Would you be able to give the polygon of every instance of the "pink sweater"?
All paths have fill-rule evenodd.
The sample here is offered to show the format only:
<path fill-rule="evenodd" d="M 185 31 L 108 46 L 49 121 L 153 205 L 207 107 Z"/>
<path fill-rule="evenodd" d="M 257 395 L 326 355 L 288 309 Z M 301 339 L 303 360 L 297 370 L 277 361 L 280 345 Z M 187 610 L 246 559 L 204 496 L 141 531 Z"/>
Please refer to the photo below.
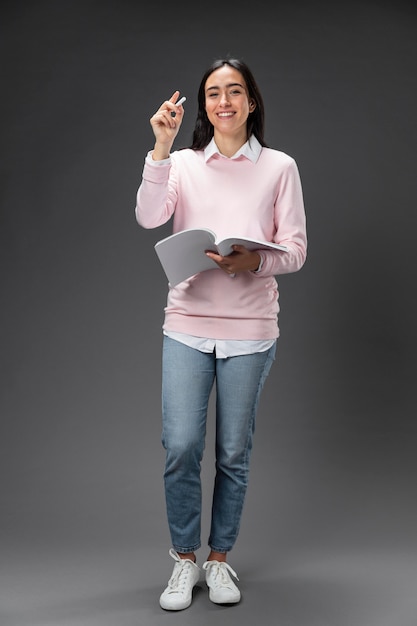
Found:
<path fill-rule="evenodd" d="M 163 328 L 168 331 L 175 331 L 203 337 L 222 339 L 271 339 L 279 336 L 278 317 L 279 312 L 277 275 L 298 271 L 305 263 L 307 246 L 306 223 L 301 183 L 295 160 L 282 152 L 268 148 L 262 148 L 253 136 L 249 144 L 256 149 L 252 160 L 243 155 L 229 159 L 216 152 L 185 149 L 173 152 L 170 159 L 162 164 L 151 164 L 147 158 L 144 165 L 142 181 L 137 194 L 136 219 L 143 228 L 154 228 L 166 223 L 173 215 L 173 232 L 189 228 L 206 227 L 214 231 L 220 239 L 229 236 L 244 236 L 285 244 L 289 251 L 258 251 L 264 262 L 259 272 L 241 272 L 233 278 L 217 268 L 200 273 L 169 290 Z"/>

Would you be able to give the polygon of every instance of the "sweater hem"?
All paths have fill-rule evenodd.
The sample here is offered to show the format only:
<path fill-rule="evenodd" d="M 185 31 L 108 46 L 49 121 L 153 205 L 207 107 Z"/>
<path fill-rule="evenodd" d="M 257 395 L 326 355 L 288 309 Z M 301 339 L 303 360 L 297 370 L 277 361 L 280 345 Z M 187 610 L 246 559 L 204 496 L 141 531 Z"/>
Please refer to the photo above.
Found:
<path fill-rule="evenodd" d="M 174 313 L 170 313 L 166 315 L 162 328 L 165 331 L 170 331 L 184 333 L 204 338 L 228 340 L 262 340 L 277 339 L 280 333 L 276 320 L 269 320 L 225 319 L 221 320 L 210 318 L 186 316 Z"/>

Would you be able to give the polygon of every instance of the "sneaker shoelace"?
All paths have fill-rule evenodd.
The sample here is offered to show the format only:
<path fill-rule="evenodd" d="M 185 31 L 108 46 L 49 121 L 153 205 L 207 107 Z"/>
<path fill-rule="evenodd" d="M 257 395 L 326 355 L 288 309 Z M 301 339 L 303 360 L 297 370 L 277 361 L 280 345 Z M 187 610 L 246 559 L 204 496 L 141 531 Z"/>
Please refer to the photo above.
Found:
<path fill-rule="evenodd" d="M 183 592 L 190 574 L 192 562 L 189 560 L 181 559 L 174 554 L 176 553 L 171 553 L 171 555 L 176 561 L 172 575 L 168 582 L 168 586 L 172 592 Z"/>
<path fill-rule="evenodd" d="M 227 562 L 207 561 L 203 566 L 203 570 L 210 570 L 210 574 L 213 578 L 216 585 L 221 586 L 229 586 L 231 581 L 229 571 L 238 581 L 239 579 L 236 573 L 232 568 Z"/>

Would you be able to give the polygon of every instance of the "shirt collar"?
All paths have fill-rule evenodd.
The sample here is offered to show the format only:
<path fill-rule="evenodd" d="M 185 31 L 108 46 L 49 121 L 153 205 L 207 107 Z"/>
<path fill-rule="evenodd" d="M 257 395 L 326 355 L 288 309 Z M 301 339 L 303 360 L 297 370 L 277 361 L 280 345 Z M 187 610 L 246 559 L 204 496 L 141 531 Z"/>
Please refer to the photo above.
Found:
<path fill-rule="evenodd" d="M 262 146 L 253 134 L 246 143 L 230 158 L 234 160 L 242 156 L 254 163 L 256 163 L 260 155 L 262 148 Z M 204 151 L 204 157 L 206 162 L 212 157 L 217 154 L 222 156 L 215 142 L 213 137 L 210 142 L 207 146 Z"/>

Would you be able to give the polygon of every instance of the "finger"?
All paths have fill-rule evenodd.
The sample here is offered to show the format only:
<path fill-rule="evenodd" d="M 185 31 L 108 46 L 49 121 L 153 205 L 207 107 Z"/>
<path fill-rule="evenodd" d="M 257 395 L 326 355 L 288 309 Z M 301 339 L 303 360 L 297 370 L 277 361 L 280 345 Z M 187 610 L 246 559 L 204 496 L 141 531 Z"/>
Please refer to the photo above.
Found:
<path fill-rule="evenodd" d="M 164 101 L 156 112 L 157 113 L 168 111 L 168 112 L 175 111 L 175 103 L 178 99 L 178 96 L 180 92 L 178 90 L 174 92 L 174 93 L 169 100 Z"/>
<path fill-rule="evenodd" d="M 179 112 L 179 107 L 175 108 L 175 104 L 178 100 L 179 94 L 180 96 L 180 91 L 176 90 L 166 104 L 168 105 L 168 109 L 170 112 L 171 116 L 175 117 L 175 116 L 178 110 Z"/>
<path fill-rule="evenodd" d="M 224 257 L 213 252 L 209 250 L 208 250 L 204 252 L 206 253 L 206 255 L 218 264 L 224 263 L 225 259 Z"/>
<path fill-rule="evenodd" d="M 235 252 L 243 254 L 247 252 L 248 252 L 248 250 L 245 246 L 238 244 L 234 244 L 232 247 L 234 252 Z"/>
<path fill-rule="evenodd" d="M 180 93 L 177 89 L 173 94 L 169 100 L 170 102 L 175 103 L 178 99 L 178 97 Z"/>
<path fill-rule="evenodd" d="M 224 257 L 213 252 L 209 250 L 205 250 L 205 254 L 210 258 L 217 264 L 220 269 L 227 273 L 232 273 L 229 266 L 229 262 L 226 257 Z"/>
<path fill-rule="evenodd" d="M 174 117 L 178 114 L 181 115 L 185 114 L 184 113 L 184 110 L 182 104 L 185 100 L 186 99 L 184 96 L 184 98 L 177 100 L 175 104 L 175 109 L 171 111 L 171 116 Z"/>
<path fill-rule="evenodd" d="M 171 111 L 166 110 L 162 111 L 166 126 L 171 128 L 173 129 L 177 126 L 177 122 L 173 117 L 173 112 Z"/>
<path fill-rule="evenodd" d="M 151 123 L 159 126 L 163 126 L 167 128 L 175 128 L 176 124 L 175 120 L 171 117 L 170 112 L 165 109 L 157 112 L 151 119 Z"/>
<path fill-rule="evenodd" d="M 163 111 L 168 113 L 171 117 L 176 117 L 177 113 L 179 113 L 183 112 L 181 105 L 180 107 L 176 107 L 176 105 L 170 101 L 166 101 L 166 106 L 163 110 Z"/>

